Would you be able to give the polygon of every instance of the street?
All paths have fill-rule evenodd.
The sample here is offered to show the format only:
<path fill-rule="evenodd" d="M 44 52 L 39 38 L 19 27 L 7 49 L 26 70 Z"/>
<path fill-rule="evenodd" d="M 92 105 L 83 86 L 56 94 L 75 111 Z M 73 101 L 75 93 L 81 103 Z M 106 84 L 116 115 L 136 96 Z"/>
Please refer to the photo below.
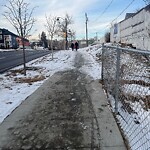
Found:
<path fill-rule="evenodd" d="M 10 69 L 19 65 L 23 64 L 23 54 L 22 50 L 18 50 L 20 51 L 0 51 L 0 73 L 2 73 Z M 45 55 L 50 54 L 51 51 L 47 50 L 25 50 L 26 56 L 26 62 L 28 62 L 32 60 Z"/>

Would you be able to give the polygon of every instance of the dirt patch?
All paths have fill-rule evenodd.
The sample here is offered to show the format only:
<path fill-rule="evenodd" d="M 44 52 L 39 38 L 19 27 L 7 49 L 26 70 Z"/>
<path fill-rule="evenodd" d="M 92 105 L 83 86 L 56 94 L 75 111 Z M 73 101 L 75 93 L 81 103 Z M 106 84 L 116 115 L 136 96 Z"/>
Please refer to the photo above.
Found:
<path fill-rule="evenodd" d="M 4 76 L 11 76 L 9 75 L 13 76 L 17 76 L 17 74 L 22 74 L 23 76 L 24 72 L 24 69 L 22 67 L 21 69 L 9 70 L 9 72 L 6 72 L 8 73 Z M 32 71 L 36 71 L 41 69 L 43 68 L 35 67 L 26 67 L 27 72 L 28 70 Z"/>
<path fill-rule="evenodd" d="M 148 83 L 142 80 L 121 80 L 120 83 L 121 81 L 121 85 L 128 84 L 135 84 L 140 85 L 146 87 L 150 87 L 150 83 Z"/>
<path fill-rule="evenodd" d="M 32 77 L 26 78 L 27 77 L 21 78 L 14 78 L 14 81 L 18 83 L 27 83 L 32 84 L 30 83 L 40 81 L 45 79 L 46 78 L 42 75 L 37 75 L 35 76 L 31 78 Z"/>

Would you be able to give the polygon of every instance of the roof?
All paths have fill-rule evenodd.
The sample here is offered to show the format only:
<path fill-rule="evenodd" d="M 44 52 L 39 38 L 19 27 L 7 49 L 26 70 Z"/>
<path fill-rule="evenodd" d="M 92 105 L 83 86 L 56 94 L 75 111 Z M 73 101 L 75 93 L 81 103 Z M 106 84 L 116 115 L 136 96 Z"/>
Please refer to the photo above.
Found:
<path fill-rule="evenodd" d="M 11 32 L 7 29 L 2 28 L 4 29 L 0 28 L 1 31 L 2 29 L 3 34 L 8 35 L 12 35 L 19 38 L 21 37 Z M 28 39 L 24 39 L 26 41 L 30 41 Z"/>
<path fill-rule="evenodd" d="M 125 19 L 127 19 L 133 16 L 134 16 L 135 13 L 126 13 Z"/>
<path fill-rule="evenodd" d="M 123 21 L 132 17 L 139 13 L 143 10 L 149 11 L 150 13 L 150 4 L 142 8 L 138 11 L 135 13 L 126 13 L 125 19 L 124 19 L 118 23 L 124 22 Z"/>

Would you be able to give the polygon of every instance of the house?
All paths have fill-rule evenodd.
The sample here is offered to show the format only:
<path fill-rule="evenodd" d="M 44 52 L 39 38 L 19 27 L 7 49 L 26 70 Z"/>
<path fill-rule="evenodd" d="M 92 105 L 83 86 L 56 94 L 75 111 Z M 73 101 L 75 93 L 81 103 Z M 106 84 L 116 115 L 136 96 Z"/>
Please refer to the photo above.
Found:
<path fill-rule="evenodd" d="M 135 48 L 139 49 L 143 49 L 150 50 L 150 5 L 148 5 L 137 12 L 135 13 L 127 13 L 125 19 L 118 23 L 113 24 L 110 31 L 110 41 L 113 42 L 120 43 L 124 45 L 130 45 Z"/>
<path fill-rule="evenodd" d="M 8 30 L 3 28 L 4 29 L 0 28 L 0 48 L 3 49 L 7 49 L 12 48 L 17 49 L 18 47 L 22 47 L 22 44 L 21 37 L 20 37 L 17 35 L 13 33 Z M 25 46 L 29 46 L 29 40 L 25 39 L 24 38 L 25 44 Z"/>

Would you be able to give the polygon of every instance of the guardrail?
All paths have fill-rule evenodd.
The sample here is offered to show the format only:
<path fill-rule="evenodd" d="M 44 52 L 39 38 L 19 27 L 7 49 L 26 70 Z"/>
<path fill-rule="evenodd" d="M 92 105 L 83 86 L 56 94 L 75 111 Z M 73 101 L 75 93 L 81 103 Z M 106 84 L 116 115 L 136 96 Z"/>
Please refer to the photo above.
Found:
<path fill-rule="evenodd" d="M 113 111 L 117 114 L 117 119 L 118 119 L 123 130 L 129 142 L 130 148 L 133 150 L 150 150 L 150 51 L 133 49 L 124 48 L 102 45 L 102 80 L 109 100 L 112 106 Z"/>

